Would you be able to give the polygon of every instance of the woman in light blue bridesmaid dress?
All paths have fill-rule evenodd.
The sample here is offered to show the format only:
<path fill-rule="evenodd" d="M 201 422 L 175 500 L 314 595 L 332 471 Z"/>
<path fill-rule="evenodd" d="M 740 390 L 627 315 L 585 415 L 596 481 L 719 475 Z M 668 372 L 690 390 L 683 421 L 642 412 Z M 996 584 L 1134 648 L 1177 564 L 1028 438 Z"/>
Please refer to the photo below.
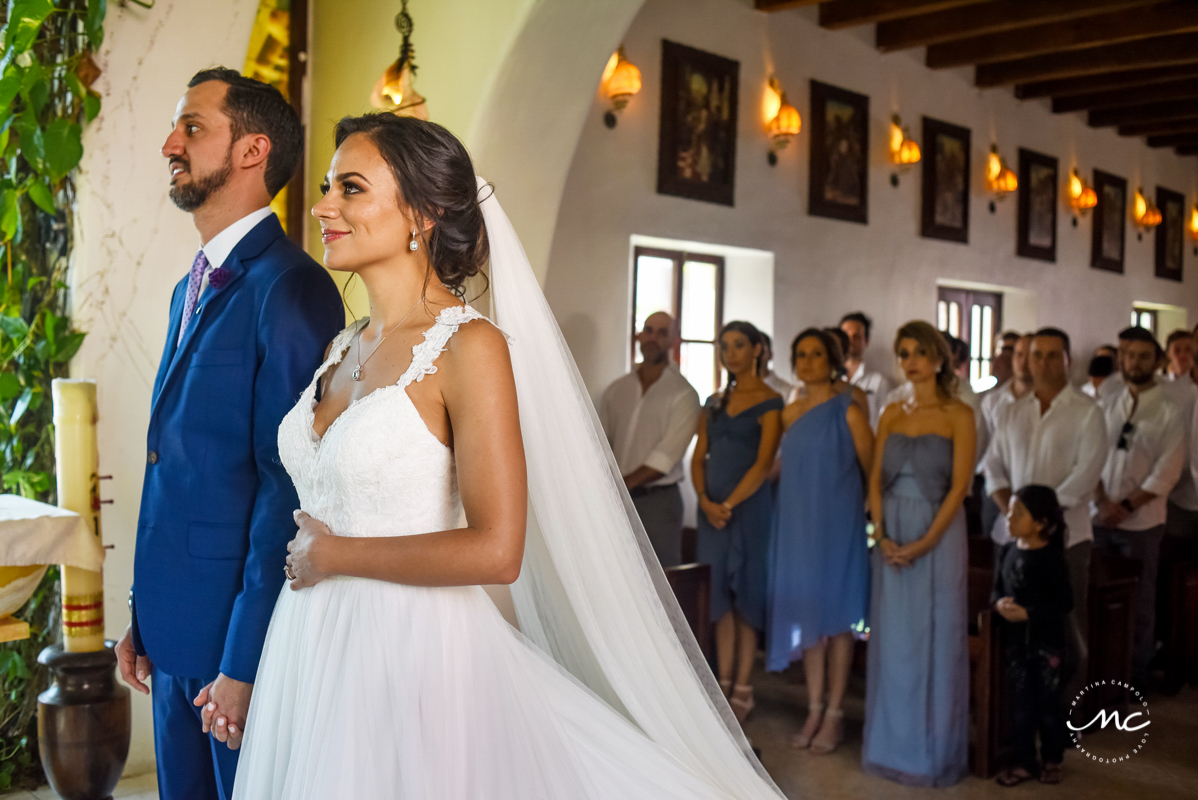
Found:
<path fill-rule="evenodd" d="M 947 343 L 931 325 L 918 321 L 903 325 L 896 338 L 895 352 L 914 391 L 911 401 L 888 406 L 880 420 L 869 493 L 878 544 L 874 549 L 865 726 L 862 758 L 864 771 L 910 785 L 945 786 L 958 782 L 968 771 L 969 688 L 966 530 L 962 504 L 972 482 L 976 436 L 972 410 L 955 397 L 956 382 Z"/>
<path fill-rule="evenodd" d="M 791 741 L 792 746 L 823 754 L 834 750 L 843 736 L 843 701 L 853 654 L 852 629 L 862 627 L 867 617 L 870 567 L 866 536 L 864 474 L 871 462 L 873 436 L 868 417 L 856 402 L 865 395 L 840 380 L 844 370 L 840 342 L 828 331 L 812 328 L 799 333 L 792 345 L 792 364 L 806 392 L 782 410 L 784 433 L 781 448 L 781 469 L 777 495 L 769 601 L 766 668 L 775 672 L 786 668 L 793 660 L 803 659 L 808 695 L 808 718 L 802 730 Z M 825 685 L 829 693 L 825 710 L 824 700 Z"/>

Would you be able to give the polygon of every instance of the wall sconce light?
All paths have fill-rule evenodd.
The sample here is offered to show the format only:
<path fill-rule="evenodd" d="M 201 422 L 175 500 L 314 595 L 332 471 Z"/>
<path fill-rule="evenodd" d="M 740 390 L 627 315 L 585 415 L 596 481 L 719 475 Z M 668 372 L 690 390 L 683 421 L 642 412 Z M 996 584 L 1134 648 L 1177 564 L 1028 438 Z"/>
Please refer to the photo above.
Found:
<path fill-rule="evenodd" d="M 992 144 L 987 164 L 986 187 L 995 196 L 988 206 L 992 214 L 996 212 L 996 200 L 1001 200 L 1008 194 L 1015 191 L 1018 187 L 1018 180 L 1015 174 L 1008 166 L 1004 159 L 999 156 L 997 144 Z"/>
<path fill-rule="evenodd" d="M 427 120 L 429 115 L 426 99 L 414 90 L 413 83 L 417 67 L 414 63 L 414 48 L 410 41 L 414 23 L 407 11 L 408 0 L 403 0 L 401 10 L 395 19 L 395 25 L 402 38 L 398 59 L 386 69 L 375 84 L 371 97 L 371 106 L 389 111 L 399 116 L 409 116 Z"/>
<path fill-rule="evenodd" d="M 767 129 L 771 139 L 771 145 L 767 158 L 769 165 L 774 166 L 777 162 L 777 153 L 786 147 L 792 137 L 800 133 L 802 124 L 801 117 L 797 109 L 789 103 L 785 93 L 776 77 L 770 76 L 769 87 L 774 96 L 766 105 L 771 109 L 776 102 L 776 111 L 771 114 L 767 111 Z"/>
<path fill-rule="evenodd" d="M 1072 221 L 1073 227 L 1077 226 L 1079 217 L 1085 216 L 1089 210 L 1097 206 L 1097 196 L 1095 191 L 1080 175 L 1075 167 L 1071 172 L 1068 193 L 1068 202 L 1074 213 Z"/>
<path fill-rule="evenodd" d="M 909 137 L 909 129 L 903 126 L 899 114 L 894 114 L 891 119 L 889 144 L 890 150 L 890 159 L 898 168 L 891 176 L 890 181 L 892 186 L 899 186 L 899 173 L 903 172 L 921 160 L 921 149 L 917 142 Z"/>
<path fill-rule="evenodd" d="M 1159 225 L 1162 220 L 1161 212 L 1143 195 L 1142 187 L 1136 191 L 1133 203 L 1133 220 L 1138 227 L 1137 236 L 1138 241 L 1142 240 L 1143 233 Z"/>
<path fill-rule="evenodd" d="M 1192 209 L 1189 222 L 1189 229 L 1191 237 L 1194 241 L 1194 254 L 1198 256 L 1198 205 L 1194 205 Z"/>
<path fill-rule="evenodd" d="M 612 108 L 605 113 L 604 118 L 605 125 L 610 129 L 615 128 L 617 124 L 616 112 L 624 109 L 630 98 L 639 92 L 642 84 L 640 70 L 626 58 L 622 44 L 619 49 L 611 56 L 601 79 L 602 90 L 612 103 Z"/>

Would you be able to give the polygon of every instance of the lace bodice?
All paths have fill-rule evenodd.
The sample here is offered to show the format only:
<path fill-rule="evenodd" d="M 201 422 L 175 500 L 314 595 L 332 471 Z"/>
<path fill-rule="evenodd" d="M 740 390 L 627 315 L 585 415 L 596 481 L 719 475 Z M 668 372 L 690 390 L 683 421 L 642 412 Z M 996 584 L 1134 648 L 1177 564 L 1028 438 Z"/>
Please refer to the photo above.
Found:
<path fill-rule="evenodd" d="M 422 341 L 413 347 L 411 364 L 397 383 L 380 388 L 354 402 L 331 424 L 321 439 L 313 430 L 316 386 L 326 370 L 341 362 L 355 335 L 369 320 L 355 322 L 335 337 L 328 356 L 292 410 L 283 418 L 278 435 L 279 454 L 297 489 L 302 510 L 329 526 L 334 533 L 344 536 L 380 536 L 416 534 L 457 527 L 461 513 L 453 452 L 429 431 L 406 391 L 408 385 L 438 371 L 435 362 L 461 324 L 485 317 L 469 306 L 452 306 L 442 310 Z"/>

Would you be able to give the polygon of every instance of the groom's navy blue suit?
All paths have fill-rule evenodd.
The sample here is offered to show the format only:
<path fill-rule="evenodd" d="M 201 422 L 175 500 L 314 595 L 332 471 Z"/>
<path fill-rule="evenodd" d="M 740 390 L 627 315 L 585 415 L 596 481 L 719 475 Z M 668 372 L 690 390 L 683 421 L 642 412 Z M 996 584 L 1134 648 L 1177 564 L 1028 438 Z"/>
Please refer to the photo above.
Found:
<path fill-rule="evenodd" d="M 226 257 L 220 281 L 212 277 L 180 342 L 179 338 L 188 280 L 185 276 L 174 290 L 166 345 L 153 391 L 145 474 L 135 554 L 132 626 L 134 647 L 153 661 L 153 697 L 159 790 L 164 800 L 223 798 L 231 794 L 237 753 L 201 732 L 199 711 L 190 700 L 219 673 L 240 681 L 253 683 L 273 607 L 284 580 L 286 545 L 297 529 L 291 514 L 299 507 L 295 489 L 277 455 L 278 425 L 311 380 L 327 345 L 345 323 L 337 287 L 324 269 L 287 238 L 273 213 L 248 232 Z"/>

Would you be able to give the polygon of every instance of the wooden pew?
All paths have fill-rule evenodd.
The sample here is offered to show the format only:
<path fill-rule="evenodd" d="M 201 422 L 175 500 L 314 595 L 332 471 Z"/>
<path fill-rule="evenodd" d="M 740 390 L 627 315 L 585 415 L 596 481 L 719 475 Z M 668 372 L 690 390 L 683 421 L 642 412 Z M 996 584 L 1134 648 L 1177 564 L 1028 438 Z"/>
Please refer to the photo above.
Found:
<path fill-rule="evenodd" d="M 711 567 L 707 564 L 690 563 L 664 569 L 666 577 L 697 640 L 701 651 L 704 655 L 710 657 L 710 641 L 712 627 L 710 617 Z"/>

